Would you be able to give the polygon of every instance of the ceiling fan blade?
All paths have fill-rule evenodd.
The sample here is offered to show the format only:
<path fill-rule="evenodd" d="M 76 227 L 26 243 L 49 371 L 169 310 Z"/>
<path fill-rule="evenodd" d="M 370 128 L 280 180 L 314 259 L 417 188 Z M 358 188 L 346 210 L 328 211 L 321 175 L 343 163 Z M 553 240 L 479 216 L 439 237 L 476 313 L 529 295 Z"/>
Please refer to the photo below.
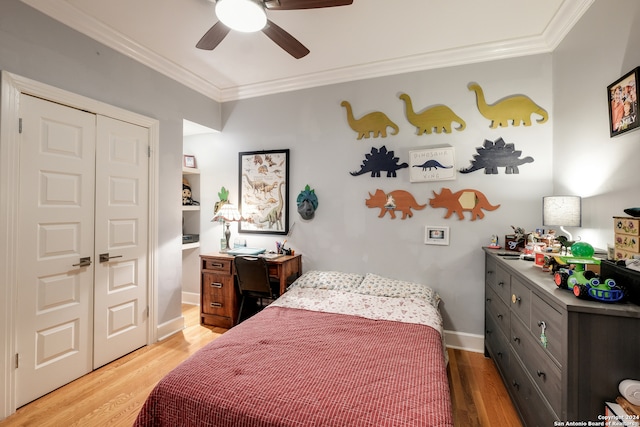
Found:
<path fill-rule="evenodd" d="M 267 35 L 270 39 L 296 59 L 299 59 L 307 55 L 310 51 L 289 33 L 268 19 L 267 24 L 262 30 L 263 33 Z"/>
<path fill-rule="evenodd" d="M 197 48 L 205 50 L 213 50 L 225 37 L 231 29 L 220 22 L 216 22 L 203 36 L 200 40 L 196 45 Z"/>
<path fill-rule="evenodd" d="M 267 9 L 274 10 L 293 10 L 308 9 L 321 8 L 352 5 L 353 0 L 264 0 L 264 4 Z"/>

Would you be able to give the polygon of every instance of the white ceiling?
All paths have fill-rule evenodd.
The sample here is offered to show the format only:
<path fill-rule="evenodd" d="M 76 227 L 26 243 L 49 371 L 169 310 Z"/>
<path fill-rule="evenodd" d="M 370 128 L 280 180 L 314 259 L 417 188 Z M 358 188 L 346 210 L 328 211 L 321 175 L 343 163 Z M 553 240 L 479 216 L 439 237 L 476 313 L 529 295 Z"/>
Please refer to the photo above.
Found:
<path fill-rule="evenodd" d="M 268 18 L 289 32 L 311 50 L 310 54 L 299 60 L 294 59 L 260 32 L 249 34 L 231 32 L 214 51 L 206 51 L 194 48 L 199 39 L 216 21 L 213 3 L 208 0 L 21 0 L 51 17 L 111 47 L 220 102 L 367 78 L 552 51 L 582 15 L 595 0 L 357 0 L 352 5 L 332 8 L 289 11 L 267 11 Z"/>

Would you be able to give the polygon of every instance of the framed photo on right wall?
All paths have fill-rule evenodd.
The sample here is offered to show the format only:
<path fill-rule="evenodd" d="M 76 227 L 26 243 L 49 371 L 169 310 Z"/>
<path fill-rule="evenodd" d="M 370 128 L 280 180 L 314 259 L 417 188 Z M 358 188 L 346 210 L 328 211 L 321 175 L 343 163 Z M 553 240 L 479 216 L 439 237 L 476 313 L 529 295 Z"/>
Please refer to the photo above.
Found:
<path fill-rule="evenodd" d="M 610 136 L 613 137 L 637 128 L 640 126 L 640 122 L 638 119 L 638 95 L 639 67 L 631 71 L 607 87 L 608 98 L 609 102 L 609 124 Z"/>

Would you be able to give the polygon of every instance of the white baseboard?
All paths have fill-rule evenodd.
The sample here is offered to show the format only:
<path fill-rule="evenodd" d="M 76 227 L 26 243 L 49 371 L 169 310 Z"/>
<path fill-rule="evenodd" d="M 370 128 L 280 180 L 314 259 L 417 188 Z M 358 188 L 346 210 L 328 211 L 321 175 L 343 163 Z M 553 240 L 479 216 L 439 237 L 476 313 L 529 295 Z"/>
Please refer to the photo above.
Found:
<path fill-rule="evenodd" d="M 182 292 L 182 304 L 199 305 L 200 303 L 200 293 Z"/>
<path fill-rule="evenodd" d="M 446 347 L 480 353 L 484 353 L 484 335 L 471 334 L 444 330 Z"/>
<path fill-rule="evenodd" d="M 172 335 L 181 331 L 185 328 L 185 320 L 183 316 L 180 316 L 176 318 L 162 324 L 158 325 L 157 331 L 158 341 L 162 341 Z"/>

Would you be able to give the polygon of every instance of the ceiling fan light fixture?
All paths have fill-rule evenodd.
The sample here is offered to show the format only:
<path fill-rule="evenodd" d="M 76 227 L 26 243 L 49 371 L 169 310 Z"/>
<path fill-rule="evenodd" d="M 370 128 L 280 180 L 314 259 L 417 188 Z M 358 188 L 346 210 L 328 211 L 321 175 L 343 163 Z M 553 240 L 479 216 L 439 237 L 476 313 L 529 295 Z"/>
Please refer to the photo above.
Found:
<path fill-rule="evenodd" d="M 260 31 L 266 24 L 267 20 L 265 11 L 262 3 L 254 0 L 217 0 L 215 7 L 215 12 L 218 19 L 225 25 L 234 30 L 242 32 L 253 32 Z"/>

